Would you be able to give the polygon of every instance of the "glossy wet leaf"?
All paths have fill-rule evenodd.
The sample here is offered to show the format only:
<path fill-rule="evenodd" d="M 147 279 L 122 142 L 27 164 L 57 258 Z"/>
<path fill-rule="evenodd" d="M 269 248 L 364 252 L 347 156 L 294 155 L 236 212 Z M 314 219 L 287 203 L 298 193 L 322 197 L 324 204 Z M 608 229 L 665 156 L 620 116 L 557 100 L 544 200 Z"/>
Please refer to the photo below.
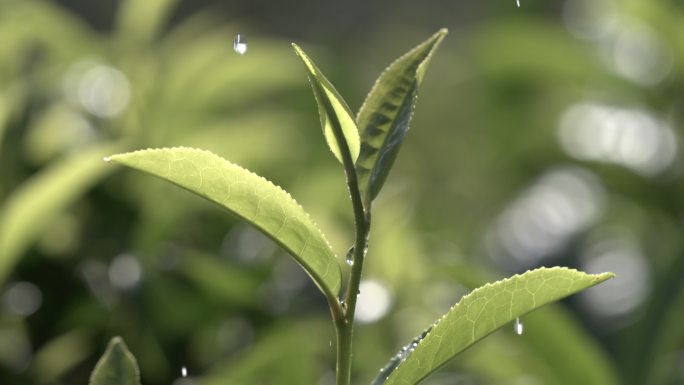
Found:
<path fill-rule="evenodd" d="M 121 144 L 106 144 L 89 147 L 54 163 L 28 180 L 9 197 L 0 208 L 0 284 L 5 279 L 22 254 L 56 217 L 94 185 L 113 170 L 101 162 L 103 155 L 123 149 Z"/>
<path fill-rule="evenodd" d="M 419 88 L 432 55 L 448 32 L 443 29 L 392 63 L 379 77 L 368 95 L 357 116 L 357 122 L 361 137 L 361 149 L 356 165 L 359 181 L 366 203 L 370 203 L 378 194 L 388 175 L 409 127 Z"/>
<path fill-rule="evenodd" d="M 261 177 L 210 152 L 191 148 L 180 147 L 177 148 L 152 149 L 111 156 L 110 160 L 160 177 L 203 197 L 215 203 L 254 226 L 289 252 L 309 274 L 328 299 L 335 299 L 340 289 L 341 277 L 340 269 L 335 256 L 328 242 L 310 217 L 292 197 L 282 189 Z"/>
<path fill-rule="evenodd" d="M 299 46 L 293 44 L 295 51 L 305 65 L 308 77 L 317 102 L 321 123 L 326 140 L 332 152 L 343 165 L 345 154 L 349 154 L 351 165 L 355 162 L 359 155 L 360 141 L 358 130 L 351 111 L 346 103 L 333 86 L 313 62 Z"/>
<path fill-rule="evenodd" d="M 90 385 L 140 385 L 140 378 L 139 369 L 135 358 L 128 349 L 121 337 L 114 337 L 109 343 L 105 352 L 96 365 L 91 375 L 90 381 Z"/>
<path fill-rule="evenodd" d="M 432 326 L 432 330 L 417 345 L 413 351 L 388 377 L 383 385 L 410 385 L 417 384 L 456 355 L 502 326 L 510 324 L 515 318 L 551 302 L 556 301 L 613 277 L 612 273 L 593 275 L 570 269 L 556 267 L 537 269 L 480 287 L 464 297 Z"/>

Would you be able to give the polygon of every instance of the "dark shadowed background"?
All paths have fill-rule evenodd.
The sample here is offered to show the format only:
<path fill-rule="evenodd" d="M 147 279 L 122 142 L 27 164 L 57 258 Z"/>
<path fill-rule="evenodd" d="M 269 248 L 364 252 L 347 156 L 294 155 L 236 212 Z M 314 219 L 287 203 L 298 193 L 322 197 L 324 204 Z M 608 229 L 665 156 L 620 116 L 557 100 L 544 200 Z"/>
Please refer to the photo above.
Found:
<path fill-rule="evenodd" d="M 536 267 L 563 265 L 591 272 L 614 271 L 618 278 L 523 318 L 524 334 L 518 337 L 510 327 L 498 331 L 426 380 L 425 384 L 567 385 L 684 384 L 684 183 L 680 148 L 684 114 L 684 3 L 676 0 L 522 0 L 519 9 L 514 0 L 394 1 L 78 1 L 0 0 L 0 384 L 84 384 L 109 338 L 121 334 L 139 360 L 144 384 L 332 385 L 334 381 L 334 334 L 324 299 L 293 260 L 262 235 L 193 195 L 153 178 L 102 162 L 102 156 L 140 148 L 183 145 L 208 149 L 285 187 L 312 215 L 342 259 L 354 236 L 352 218 L 343 172 L 325 144 L 307 77 L 289 43 L 296 40 L 311 56 L 356 111 L 376 78 L 390 62 L 444 26 L 451 31 L 427 70 L 409 134 L 376 208 L 358 313 L 354 383 L 367 384 L 391 356 L 475 286 Z M 248 51 L 242 56 L 232 51 L 233 39 L 239 33 L 248 39 Z M 184 365 L 192 379 L 178 379 Z"/>

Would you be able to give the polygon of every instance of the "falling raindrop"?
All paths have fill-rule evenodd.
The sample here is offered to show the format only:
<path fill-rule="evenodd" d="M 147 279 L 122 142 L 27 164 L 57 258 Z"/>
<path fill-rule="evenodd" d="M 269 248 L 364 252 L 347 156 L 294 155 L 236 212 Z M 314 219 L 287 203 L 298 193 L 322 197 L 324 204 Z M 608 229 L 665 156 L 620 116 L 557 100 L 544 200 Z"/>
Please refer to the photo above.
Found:
<path fill-rule="evenodd" d="M 186 378 L 187 376 L 187 370 L 186 366 L 182 366 L 181 370 L 181 374 L 183 378 Z"/>
<path fill-rule="evenodd" d="M 235 52 L 241 55 L 242 55 L 246 52 L 248 47 L 246 37 L 245 39 L 243 35 L 237 34 L 234 41 L 233 48 Z"/>
<path fill-rule="evenodd" d="M 517 335 L 522 335 L 523 333 L 523 323 L 521 322 L 519 317 L 517 317 L 514 323 L 514 330 Z"/>
<path fill-rule="evenodd" d="M 346 256 L 346 262 L 349 266 L 353 266 L 354 262 L 354 253 L 355 247 L 353 246 L 349 248 L 349 249 Z"/>
<path fill-rule="evenodd" d="M 520 7 L 520 0 L 516 0 L 517 7 Z"/>

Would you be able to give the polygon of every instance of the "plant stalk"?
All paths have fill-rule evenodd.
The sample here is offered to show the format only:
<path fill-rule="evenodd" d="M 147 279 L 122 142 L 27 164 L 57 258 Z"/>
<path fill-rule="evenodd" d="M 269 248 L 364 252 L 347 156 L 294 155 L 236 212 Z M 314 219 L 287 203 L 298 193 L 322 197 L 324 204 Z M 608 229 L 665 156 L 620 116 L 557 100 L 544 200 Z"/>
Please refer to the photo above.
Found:
<path fill-rule="evenodd" d="M 341 304 L 344 310 L 344 319 L 335 322 L 337 334 L 337 352 L 336 385 L 350 385 L 354 319 L 359 289 L 370 228 L 370 207 L 364 207 L 358 183 L 358 178 L 354 167 L 348 167 L 345 163 L 345 170 L 355 218 L 355 238 L 352 269 L 350 274 L 345 298 L 346 302 Z"/>
<path fill-rule="evenodd" d="M 335 119 L 330 119 L 334 129 L 332 130 L 339 148 L 345 173 L 353 209 L 355 221 L 355 239 L 352 269 L 348 282 L 346 295 L 344 301 L 339 300 L 331 306 L 337 338 L 336 385 L 350 385 L 353 331 L 355 311 L 364 260 L 370 228 L 370 203 L 365 207 L 362 198 L 355 166 L 351 153 L 339 121 Z M 329 116 L 335 116 L 336 112 L 327 98 L 319 98 Z M 324 95 L 326 91 L 321 88 L 317 82 L 312 81 L 311 85 L 319 94 Z"/>

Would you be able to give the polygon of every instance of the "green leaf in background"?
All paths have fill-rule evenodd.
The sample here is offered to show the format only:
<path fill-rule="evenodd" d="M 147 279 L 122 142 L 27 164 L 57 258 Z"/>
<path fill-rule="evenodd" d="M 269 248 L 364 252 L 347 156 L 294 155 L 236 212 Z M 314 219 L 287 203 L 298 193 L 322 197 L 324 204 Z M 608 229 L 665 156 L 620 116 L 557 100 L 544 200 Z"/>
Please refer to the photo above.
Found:
<path fill-rule="evenodd" d="M 346 103 L 333 86 L 300 47 L 295 44 L 292 44 L 297 54 L 306 66 L 307 72 L 318 106 L 321 123 L 326 140 L 332 152 L 343 165 L 345 151 L 341 149 L 346 147 L 351 157 L 351 163 L 353 164 L 359 156 L 360 144 L 360 140 L 358 130 L 351 111 Z"/>
<path fill-rule="evenodd" d="M 409 127 L 419 88 L 432 55 L 447 34 L 447 29 L 441 29 L 431 37 L 392 63 L 378 78 L 359 111 L 357 121 L 361 137 L 361 147 L 359 157 L 355 164 L 365 202 L 369 204 L 378 194 L 396 158 Z"/>
<path fill-rule="evenodd" d="M 341 285 L 341 272 L 336 257 L 326 239 L 309 216 L 295 200 L 286 192 L 265 179 L 208 151 L 182 147 L 144 150 L 111 156 L 108 160 L 158 176 L 205 198 L 221 206 L 257 228 L 288 251 L 300 264 L 312 278 L 329 300 L 335 301 Z"/>
<path fill-rule="evenodd" d="M 129 0 L 121 2 L 117 19 L 117 24 L 118 33 L 130 44 L 131 40 L 145 43 L 149 43 L 161 29 L 178 2 L 177 0 L 152 0 L 144 1 Z"/>
<path fill-rule="evenodd" d="M 0 147 L 2 144 L 3 138 L 6 127 L 8 123 L 11 111 L 9 101 L 6 96 L 2 93 L 0 93 Z"/>
<path fill-rule="evenodd" d="M 90 380 L 90 385 L 140 385 L 140 376 L 138 366 L 135 358 L 128 349 L 121 337 L 114 337 L 109 343 L 105 352 L 96 365 L 92 373 Z"/>
<path fill-rule="evenodd" d="M 412 385 L 418 383 L 453 357 L 500 327 L 525 314 L 548 303 L 558 300 L 604 281 L 615 276 L 611 273 L 592 275 L 566 268 L 555 267 L 537 269 L 480 287 L 464 297 L 431 327 L 430 331 L 403 354 L 408 356 L 397 365 L 382 384 L 387 385 Z"/>
<path fill-rule="evenodd" d="M 109 168 L 102 164 L 101 160 L 104 155 L 112 152 L 121 150 L 122 144 L 110 144 L 96 145 L 79 151 L 55 163 L 26 182 L 10 196 L 0 209 L 0 283 L 4 281 L 19 257 L 26 249 L 56 217 L 72 203 L 82 196 L 85 192 L 110 172 Z"/>

